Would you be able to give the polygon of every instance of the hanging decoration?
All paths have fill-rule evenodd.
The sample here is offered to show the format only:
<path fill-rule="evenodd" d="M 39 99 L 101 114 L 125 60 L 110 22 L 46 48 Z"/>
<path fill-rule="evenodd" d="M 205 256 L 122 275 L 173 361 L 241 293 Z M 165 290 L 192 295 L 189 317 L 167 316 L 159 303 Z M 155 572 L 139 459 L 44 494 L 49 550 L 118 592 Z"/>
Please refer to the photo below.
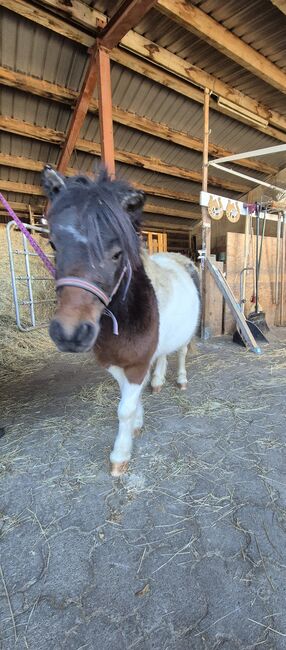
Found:
<path fill-rule="evenodd" d="M 224 209 L 223 208 L 222 201 L 220 197 L 215 198 L 212 196 L 210 196 L 208 204 L 208 212 L 210 217 L 215 220 L 220 220 L 223 216 Z"/>
<path fill-rule="evenodd" d="M 229 221 L 233 223 L 235 223 L 239 221 L 240 215 L 239 207 L 238 203 L 230 200 L 228 200 L 228 201 L 225 212 L 226 212 L 226 216 Z"/>

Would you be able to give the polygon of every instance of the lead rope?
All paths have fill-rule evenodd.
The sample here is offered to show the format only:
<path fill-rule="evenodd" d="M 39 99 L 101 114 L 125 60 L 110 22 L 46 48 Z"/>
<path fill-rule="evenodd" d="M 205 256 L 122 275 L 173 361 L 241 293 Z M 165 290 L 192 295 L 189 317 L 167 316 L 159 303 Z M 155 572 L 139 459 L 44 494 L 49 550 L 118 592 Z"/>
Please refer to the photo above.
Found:
<path fill-rule="evenodd" d="M 49 259 L 36 241 L 15 213 L 9 204 L 0 192 L 0 200 L 8 213 L 17 225 L 19 229 L 25 236 L 29 242 L 32 247 L 40 258 L 46 267 L 53 277 L 55 277 L 55 268 L 51 263 Z"/>

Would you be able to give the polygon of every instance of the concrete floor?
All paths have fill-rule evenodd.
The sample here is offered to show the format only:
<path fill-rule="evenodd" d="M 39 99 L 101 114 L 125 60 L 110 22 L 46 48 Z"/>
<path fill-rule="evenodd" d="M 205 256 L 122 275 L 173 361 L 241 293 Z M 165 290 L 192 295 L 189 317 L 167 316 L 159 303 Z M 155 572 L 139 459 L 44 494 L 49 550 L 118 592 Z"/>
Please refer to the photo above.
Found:
<path fill-rule="evenodd" d="M 51 347 L 49 353 L 26 358 L 22 368 L 7 368 L 1 383 L 1 415 L 6 434 L 0 439 L 1 503 L 0 632 L 2 649 L 65 650 L 237 650 L 281 650 L 286 648 L 286 444 L 285 440 L 286 336 L 281 330 L 273 334 L 271 343 L 260 358 L 222 339 L 198 345 L 196 353 L 188 357 L 189 386 L 185 395 L 175 388 L 175 366 L 171 360 L 166 385 L 160 396 L 145 392 L 145 433 L 135 441 L 130 471 L 122 479 L 112 479 L 108 473 L 108 455 L 114 439 L 118 390 L 111 378 L 96 368 L 92 356 L 61 355 Z"/>

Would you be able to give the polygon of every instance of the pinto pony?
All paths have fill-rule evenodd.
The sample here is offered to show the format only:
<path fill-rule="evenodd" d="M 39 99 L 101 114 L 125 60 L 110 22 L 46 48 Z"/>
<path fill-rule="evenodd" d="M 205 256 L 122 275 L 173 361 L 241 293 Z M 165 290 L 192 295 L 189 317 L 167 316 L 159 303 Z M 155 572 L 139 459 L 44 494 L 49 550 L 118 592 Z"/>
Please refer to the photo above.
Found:
<path fill-rule="evenodd" d="M 189 259 L 179 254 L 163 253 L 150 256 L 143 250 L 139 234 L 144 195 L 122 181 L 110 179 L 104 170 L 95 181 L 80 175 L 66 179 L 47 165 L 42 174 L 43 186 L 50 202 L 48 217 L 51 244 L 56 254 L 56 274 L 57 306 L 55 315 L 50 324 L 50 335 L 60 351 L 83 352 L 93 349 L 98 362 L 107 369 L 120 385 L 121 397 L 118 409 L 119 428 L 110 457 L 112 474 L 118 476 L 126 470 L 131 454 L 133 434 L 143 426 L 142 390 L 149 378 L 151 367 L 156 363 L 151 385 L 157 393 L 164 382 L 166 369 L 166 355 L 178 351 L 178 384 L 182 389 L 186 388 L 187 379 L 185 365 L 187 346 L 197 328 L 200 311 L 198 271 Z"/>

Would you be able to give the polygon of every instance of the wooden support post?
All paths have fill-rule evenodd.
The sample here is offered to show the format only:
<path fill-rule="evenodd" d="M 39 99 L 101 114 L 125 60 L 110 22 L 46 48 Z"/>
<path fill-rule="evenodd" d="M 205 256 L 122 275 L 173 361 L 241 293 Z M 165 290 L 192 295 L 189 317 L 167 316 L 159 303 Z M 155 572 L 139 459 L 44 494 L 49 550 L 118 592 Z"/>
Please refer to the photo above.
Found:
<path fill-rule="evenodd" d="M 31 205 L 29 203 L 29 214 L 30 224 L 31 226 L 35 226 L 35 222 L 34 215 Z"/>
<path fill-rule="evenodd" d="M 284 313 L 285 291 L 285 265 L 286 259 L 285 261 L 286 249 L 286 211 L 283 212 L 282 233 L 282 242 L 281 265 L 281 282 L 280 305 L 280 325 L 283 326 L 284 324 Z"/>
<path fill-rule="evenodd" d="M 209 281 L 208 283 L 209 275 L 205 263 L 205 256 L 209 256 L 211 251 L 211 220 L 209 216 L 207 207 L 202 207 L 202 261 L 201 265 L 202 271 L 202 322 L 201 335 L 203 339 L 208 339 L 211 335 L 209 313 Z M 209 133 L 209 104 L 210 96 L 209 89 L 205 88 L 204 95 L 204 110 L 203 114 L 204 118 L 203 149 L 202 189 L 202 191 L 207 192 L 208 184 L 208 155 Z"/>
<path fill-rule="evenodd" d="M 281 225 L 283 217 L 279 215 L 277 223 L 276 240 L 276 253 L 275 276 L 275 287 L 274 300 L 274 304 L 277 305 L 279 304 L 279 279 L 280 259 L 281 237 Z"/>
<path fill-rule="evenodd" d="M 97 64 L 99 98 L 99 116 L 101 143 L 101 159 L 108 171 L 111 177 L 115 177 L 115 164 L 114 145 L 113 132 L 112 109 L 112 94 L 111 85 L 110 62 L 109 52 L 99 44 L 96 58 Z"/>

